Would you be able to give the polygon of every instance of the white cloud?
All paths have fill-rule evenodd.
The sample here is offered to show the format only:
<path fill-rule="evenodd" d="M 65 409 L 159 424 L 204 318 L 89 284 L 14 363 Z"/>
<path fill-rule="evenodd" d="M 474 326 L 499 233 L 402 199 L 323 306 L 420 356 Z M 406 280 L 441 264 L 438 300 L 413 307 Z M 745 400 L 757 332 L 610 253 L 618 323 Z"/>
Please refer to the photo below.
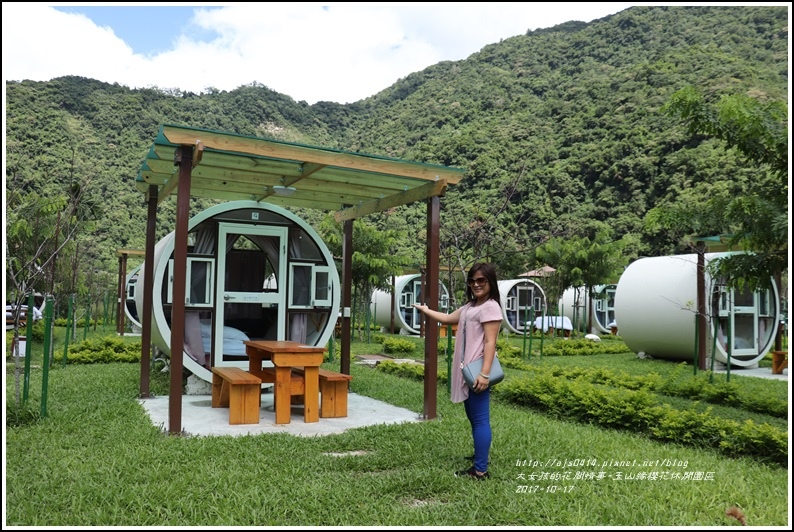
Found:
<path fill-rule="evenodd" d="M 541 27 L 548 27 L 569 20 L 589 21 L 628 8 L 630 4 L 517 2 L 513 3 L 407 3 L 403 4 L 301 3 L 235 3 L 220 9 L 197 8 L 186 33 L 173 37 L 174 49 L 151 56 L 138 55 L 109 28 L 99 27 L 82 15 L 65 13 L 36 3 L 3 3 L 3 80 L 48 80 L 58 76 L 77 75 L 136 88 L 153 86 L 199 92 L 211 87 L 227 91 L 254 82 L 308 103 L 324 100 L 348 103 L 376 94 L 403 77 L 444 60 L 462 60 L 489 44 Z"/>

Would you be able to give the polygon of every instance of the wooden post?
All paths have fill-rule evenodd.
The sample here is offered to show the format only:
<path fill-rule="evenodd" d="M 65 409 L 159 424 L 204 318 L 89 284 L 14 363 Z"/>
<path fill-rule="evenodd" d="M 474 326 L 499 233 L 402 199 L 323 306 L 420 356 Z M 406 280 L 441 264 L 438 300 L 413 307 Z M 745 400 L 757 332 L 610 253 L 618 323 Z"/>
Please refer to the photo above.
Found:
<path fill-rule="evenodd" d="M 123 336 L 124 332 L 124 315 L 123 306 L 126 302 L 125 286 L 126 270 L 127 257 L 126 253 L 121 253 L 119 256 L 118 287 L 117 292 L 118 296 L 117 305 L 117 309 L 118 317 L 116 327 L 117 334 Z"/>
<path fill-rule="evenodd" d="M 174 242 L 174 279 L 172 301 L 171 326 L 171 351 L 170 374 L 169 403 L 169 433 L 174 434 L 181 434 L 182 394 L 182 381 L 184 346 L 184 328 L 186 285 L 187 245 L 193 146 L 182 146 L 177 149 L 177 160 L 179 167 L 177 190 L 176 220 Z"/>
<path fill-rule="evenodd" d="M 438 260 L 440 245 L 439 239 L 440 217 L 440 200 L 437 195 L 427 200 L 426 280 L 425 287 L 426 302 L 433 310 L 438 310 L 439 292 L 439 271 Z M 424 419 L 433 419 L 437 418 L 437 405 L 438 321 L 425 319 L 425 353 L 424 376 Z"/>
<path fill-rule="evenodd" d="M 697 318 L 698 320 L 696 329 L 698 332 L 697 340 L 698 350 L 698 365 L 700 370 L 706 370 L 706 348 L 707 314 L 705 282 L 705 245 L 703 241 L 698 241 L 696 245 L 697 259 L 697 278 L 696 282 L 697 302 Z"/>
<path fill-rule="evenodd" d="M 351 330 L 350 323 L 352 285 L 352 246 L 353 220 L 345 220 L 343 223 L 343 276 L 342 305 L 343 309 L 342 314 L 342 327 L 340 372 L 344 374 L 350 374 L 350 356 Z"/>
<path fill-rule="evenodd" d="M 145 260 L 143 270 L 143 287 L 137 287 L 138 290 L 143 290 L 143 308 L 138 310 L 142 329 L 141 340 L 141 364 L 140 373 L 141 377 L 139 394 L 141 398 L 147 398 L 150 394 L 149 386 L 150 382 L 151 324 L 153 302 L 155 233 L 157 208 L 157 185 L 150 185 L 148 191 L 148 206 L 145 253 Z"/>

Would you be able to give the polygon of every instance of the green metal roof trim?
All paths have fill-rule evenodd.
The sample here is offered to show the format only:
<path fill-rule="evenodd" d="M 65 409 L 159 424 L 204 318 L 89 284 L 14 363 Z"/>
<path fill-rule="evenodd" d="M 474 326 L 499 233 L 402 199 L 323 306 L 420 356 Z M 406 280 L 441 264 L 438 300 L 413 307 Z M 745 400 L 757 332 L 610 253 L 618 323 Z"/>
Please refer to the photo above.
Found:
<path fill-rule="evenodd" d="M 162 124 L 142 164 L 136 180 L 136 187 L 146 194 L 152 184 L 157 186 L 160 201 L 175 191 L 179 176 L 175 156 L 179 146 L 193 146 L 195 163 L 191 175 L 191 196 L 229 201 L 241 199 L 263 201 L 282 206 L 298 206 L 336 212 L 337 220 L 350 219 L 443 194 L 447 185 L 456 184 L 463 178 L 463 169 L 291 143 L 209 130 Z"/>

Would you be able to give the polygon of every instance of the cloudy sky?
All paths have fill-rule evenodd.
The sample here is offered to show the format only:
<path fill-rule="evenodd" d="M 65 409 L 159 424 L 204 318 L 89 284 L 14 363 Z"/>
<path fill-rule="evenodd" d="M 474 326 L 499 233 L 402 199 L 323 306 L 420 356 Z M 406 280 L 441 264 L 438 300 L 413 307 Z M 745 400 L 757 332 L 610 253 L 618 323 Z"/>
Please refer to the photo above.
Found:
<path fill-rule="evenodd" d="M 487 45 L 532 30 L 575 20 L 587 22 L 611 15 L 635 5 L 662 5 L 637 3 L 547 3 L 537 2 L 493 3 L 222 3 L 218 4 L 132 3 L 74 5 L 70 3 L 3 2 L 3 80 L 46 80 L 65 75 L 77 75 L 134 88 L 156 87 L 201 93 L 210 88 L 230 90 L 256 82 L 310 105 L 319 101 L 354 102 L 373 95 L 410 74 L 442 61 L 464 59 Z"/>

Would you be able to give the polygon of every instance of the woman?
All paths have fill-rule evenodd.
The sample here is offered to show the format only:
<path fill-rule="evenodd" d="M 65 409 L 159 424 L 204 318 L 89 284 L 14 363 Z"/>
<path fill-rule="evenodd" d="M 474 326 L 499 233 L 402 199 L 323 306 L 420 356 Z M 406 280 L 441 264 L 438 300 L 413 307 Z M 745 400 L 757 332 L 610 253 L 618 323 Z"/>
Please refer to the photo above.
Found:
<path fill-rule="evenodd" d="M 458 323 L 451 376 L 451 402 L 456 403 L 463 402 L 466 414 L 471 424 L 474 449 L 473 464 L 470 468 L 457 472 L 455 476 L 465 476 L 480 480 L 488 478 L 489 451 L 491 442 L 489 373 L 496 351 L 496 343 L 502 320 L 501 304 L 495 268 L 491 263 L 477 263 L 469 270 L 467 278 L 467 303 L 453 312 L 448 314 L 429 309 L 426 305 L 417 304 L 413 305 L 429 318 L 445 325 Z M 474 387 L 471 391 L 464 382 L 461 368 L 461 360 L 466 365 L 482 356 L 483 360 L 482 370 L 474 382 Z"/>

